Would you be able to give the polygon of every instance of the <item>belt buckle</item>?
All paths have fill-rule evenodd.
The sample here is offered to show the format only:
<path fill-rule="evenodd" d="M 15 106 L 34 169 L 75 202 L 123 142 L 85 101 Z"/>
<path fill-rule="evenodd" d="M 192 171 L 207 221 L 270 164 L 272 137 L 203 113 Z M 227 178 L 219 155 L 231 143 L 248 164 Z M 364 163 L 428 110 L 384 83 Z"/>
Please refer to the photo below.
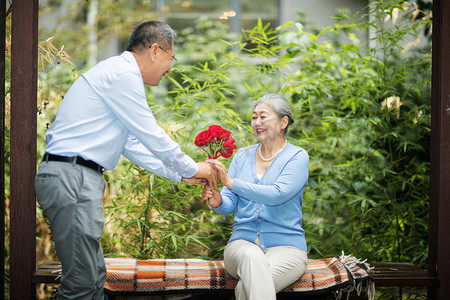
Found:
<path fill-rule="evenodd" d="M 103 174 L 105 170 L 105 168 L 104 168 L 100 165 L 98 163 L 97 168 L 97 172 L 102 175 L 103 175 Z"/>

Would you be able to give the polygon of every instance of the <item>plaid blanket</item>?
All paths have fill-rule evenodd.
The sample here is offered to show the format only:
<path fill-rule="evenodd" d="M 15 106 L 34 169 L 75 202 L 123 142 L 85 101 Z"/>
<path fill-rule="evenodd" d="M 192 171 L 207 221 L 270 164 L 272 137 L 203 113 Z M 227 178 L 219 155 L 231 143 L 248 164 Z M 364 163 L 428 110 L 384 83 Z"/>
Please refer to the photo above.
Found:
<path fill-rule="evenodd" d="M 232 293 L 237 283 L 236 279 L 230 276 L 226 271 L 223 260 L 184 259 L 161 259 L 139 260 L 127 258 L 105 258 L 107 270 L 106 281 L 104 286 L 106 294 L 115 295 L 155 295 L 203 292 L 228 292 Z M 344 292 L 350 292 L 355 290 L 360 294 L 362 287 L 362 283 L 366 283 L 368 298 L 373 299 L 374 288 L 372 278 L 368 271 L 370 268 L 365 262 L 361 262 L 353 257 L 344 255 L 339 257 L 309 260 L 306 271 L 300 278 L 279 293 L 292 293 L 304 295 L 318 295 L 328 293 L 334 293 L 336 298 L 340 298 Z"/>

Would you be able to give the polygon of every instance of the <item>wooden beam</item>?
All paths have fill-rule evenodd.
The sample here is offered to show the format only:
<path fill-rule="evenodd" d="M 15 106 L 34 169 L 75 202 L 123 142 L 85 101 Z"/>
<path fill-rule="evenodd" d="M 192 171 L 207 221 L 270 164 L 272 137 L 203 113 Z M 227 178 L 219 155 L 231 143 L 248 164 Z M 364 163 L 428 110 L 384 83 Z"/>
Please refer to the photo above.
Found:
<path fill-rule="evenodd" d="M 433 0 L 433 7 L 432 74 L 431 132 L 430 183 L 430 219 L 429 260 L 429 275 L 438 277 L 440 288 L 428 288 L 428 299 L 447 299 L 450 294 L 450 191 L 450 86 L 450 2 L 446 0 Z"/>
<path fill-rule="evenodd" d="M 12 13 L 12 28 L 11 39 L 12 43 L 11 66 L 11 124 L 10 139 L 11 143 L 10 156 L 10 249 L 11 256 L 10 263 L 10 299 L 35 299 L 35 290 L 32 281 L 32 275 L 36 266 L 36 206 L 34 186 L 34 180 L 36 172 L 37 86 L 38 22 L 38 0 L 22 0 L 13 2 Z"/>

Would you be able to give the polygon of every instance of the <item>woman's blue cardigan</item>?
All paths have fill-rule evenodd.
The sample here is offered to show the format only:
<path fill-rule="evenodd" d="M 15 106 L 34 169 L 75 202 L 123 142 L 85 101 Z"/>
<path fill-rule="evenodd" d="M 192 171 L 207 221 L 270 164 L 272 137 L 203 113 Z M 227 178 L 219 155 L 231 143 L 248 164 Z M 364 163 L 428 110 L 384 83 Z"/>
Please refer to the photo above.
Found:
<path fill-rule="evenodd" d="M 225 186 L 221 192 L 223 201 L 220 207 L 213 209 L 221 215 L 227 215 L 235 212 L 234 219 L 233 232 L 229 242 L 239 239 L 244 239 L 253 243 L 258 236 L 261 249 L 278 246 L 292 246 L 307 251 L 305 233 L 302 227 L 302 213 L 303 191 L 308 179 L 309 156 L 307 152 L 301 148 L 288 143 L 286 147 L 278 154 L 260 180 L 257 178 L 255 165 L 257 145 L 253 145 L 240 149 L 234 156 L 227 173 L 235 180 L 231 191 Z"/>

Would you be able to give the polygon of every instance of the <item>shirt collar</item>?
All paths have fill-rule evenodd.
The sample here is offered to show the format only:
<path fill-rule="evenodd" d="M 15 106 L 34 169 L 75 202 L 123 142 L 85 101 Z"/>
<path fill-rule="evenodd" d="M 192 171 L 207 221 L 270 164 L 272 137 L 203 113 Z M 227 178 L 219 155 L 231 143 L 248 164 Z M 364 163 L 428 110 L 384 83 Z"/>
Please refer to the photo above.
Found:
<path fill-rule="evenodd" d="M 129 51 L 124 51 L 120 56 L 124 58 L 128 61 L 133 64 L 138 68 L 140 67 L 138 65 L 136 59 L 133 54 Z"/>

